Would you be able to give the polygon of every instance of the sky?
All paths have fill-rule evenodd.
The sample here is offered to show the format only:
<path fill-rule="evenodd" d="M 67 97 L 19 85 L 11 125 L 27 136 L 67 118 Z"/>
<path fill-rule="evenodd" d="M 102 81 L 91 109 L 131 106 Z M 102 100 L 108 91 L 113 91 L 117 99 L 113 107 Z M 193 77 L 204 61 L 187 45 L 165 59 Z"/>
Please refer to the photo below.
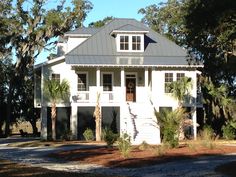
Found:
<path fill-rule="evenodd" d="M 118 18 L 133 18 L 140 21 L 143 17 L 142 14 L 138 14 L 138 10 L 146 7 L 153 4 L 160 4 L 158 3 L 166 1 L 164 0 L 90 0 L 90 1 L 93 5 L 93 9 L 89 12 L 86 19 L 85 18 L 84 26 L 88 26 L 91 22 L 95 22 L 96 21 L 101 20 L 108 16 L 112 16 Z M 37 64 L 46 61 L 49 54 L 49 52 L 43 51 L 38 57 L 36 60 L 35 64 Z"/>

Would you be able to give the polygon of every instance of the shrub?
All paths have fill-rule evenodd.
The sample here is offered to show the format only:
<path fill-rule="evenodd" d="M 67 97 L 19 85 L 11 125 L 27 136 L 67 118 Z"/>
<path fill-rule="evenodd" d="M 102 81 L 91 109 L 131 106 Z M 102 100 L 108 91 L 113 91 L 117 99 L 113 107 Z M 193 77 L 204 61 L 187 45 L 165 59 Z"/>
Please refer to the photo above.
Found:
<path fill-rule="evenodd" d="M 229 124 L 225 125 L 222 127 L 223 134 L 223 138 L 227 139 L 228 140 L 233 140 L 235 137 L 235 129 Z"/>
<path fill-rule="evenodd" d="M 157 118 L 157 122 L 160 126 L 161 133 L 162 139 L 164 143 L 169 145 L 172 148 L 177 147 L 179 143 L 179 136 L 181 123 L 185 117 L 186 115 L 185 110 L 180 108 L 173 111 L 168 110 L 164 110 L 159 113 L 160 112 L 155 112 L 156 118 Z"/>
<path fill-rule="evenodd" d="M 167 151 L 165 150 L 169 148 L 165 146 L 167 145 L 162 145 L 158 146 L 154 149 L 157 156 L 161 156 L 165 155 L 166 152 Z"/>
<path fill-rule="evenodd" d="M 124 158 L 128 158 L 130 154 L 130 152 L 132 148 L 131 141 L 130 142 L 130 137 L 127 133 L 123 133 L 119 139 L 118 137 L 118 148 L 121 153 L 122 154 Z"/>
<path fill-rule="evenodd" d="M 88 128 L 84 131 L 83 135 L 86 141 L 93 141 L 94 139 L 94 135 L 93 131 L 89 128 Z"/>
<path fill-rule="evenodd" d="M 215 140 L 214 132 L 212 128 L 210 126 L 206 125 L 207 126 L 204 126 L 202 131 L 200 133 L 200 138 L 202 142 L 202 145 L 207 148 L 212 149 L 215 147 L 214 138 Z"/>
<path fill-rule="evenodd" d="M 62 141 L 63 140 L 69 141 L 72 140 L 72 131 L 70 130 L 66 130 L 68 131 L 65 131 L 63 135 L 61 137 Z"/>
<path fill-rule="evenodd" d="M 104 135 L 102 136 L 104 136 L 104 140 L 106 143 L 108 147 L 112 147 L 116 140 L 117 140 L 118 136 L 117 134 L 113 133 L 114 132 L 110 129 L 106 129 L 108 130 L 104 131 Z"/>
<path fill-rule="evenodd" d="M 145 150 L 149 148 L 150 147 L 148 143 L 145 141 L 143 141 L 139 146 L 140 151 L 141 150 Z"/>

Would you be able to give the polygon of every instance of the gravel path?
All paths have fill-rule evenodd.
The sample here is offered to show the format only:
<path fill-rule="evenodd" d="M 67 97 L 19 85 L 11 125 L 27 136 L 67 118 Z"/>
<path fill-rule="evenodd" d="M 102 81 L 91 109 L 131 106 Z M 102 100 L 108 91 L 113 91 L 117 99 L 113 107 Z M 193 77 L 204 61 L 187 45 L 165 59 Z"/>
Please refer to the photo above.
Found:
<path fill-rule="evenodd" d="M 96 173 L 112 175 L 122 175 L 136 177 L 175 177 L 179 176 L 184 177 L 204 177 L 208 176 L 213 177 L 225 177 L 222 175 L 214 172 L 215 167 L 221 164 L 228 163 L 226 162 L 236 161 L 236 154 L 231 154 L 219 156 L 207 156 L 194 159 L 176 161 L 162 164 L 134 169 L 115 168 L 115 169 L 103 167 L 99 165 L 91 164 L 80 164 L 77 162 L 65 162 L 45 157 L 45 155 L 57 151 L 91 147 L 91 145 L 89 146 L 78 145 L 57 147 L 26 147 L 28 148 L 10 147 L 6 146 L 9 142 L 6 143 L 2 138 L 0 141 L 0 159 L 7 159 L 16 162 L 34 166 L 39 167 L 47 168 L 53 170 L 59 170 L 74 172 L 81 172 Z"/>

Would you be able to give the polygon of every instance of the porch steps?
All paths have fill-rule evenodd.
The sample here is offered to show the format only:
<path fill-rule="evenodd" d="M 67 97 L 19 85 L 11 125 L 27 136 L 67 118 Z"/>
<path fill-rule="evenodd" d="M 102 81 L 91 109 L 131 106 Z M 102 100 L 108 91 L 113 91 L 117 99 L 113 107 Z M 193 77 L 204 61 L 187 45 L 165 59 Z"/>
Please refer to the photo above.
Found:
<path fill-rule="evenodd" d="M 127 110 L 128 110 L 126 114 L 128 127 L 129 127 L 129 133 L 131 136 L 132 140 L 132 144 L 140 144 L 144 141 L 150 144 L 159 144 L 160 142 L 160 134 L 159 129 L 156 122 L 156 118 L 155 117 L 153 108 L 151 104 L 145 103 L 127 103 Z"/>

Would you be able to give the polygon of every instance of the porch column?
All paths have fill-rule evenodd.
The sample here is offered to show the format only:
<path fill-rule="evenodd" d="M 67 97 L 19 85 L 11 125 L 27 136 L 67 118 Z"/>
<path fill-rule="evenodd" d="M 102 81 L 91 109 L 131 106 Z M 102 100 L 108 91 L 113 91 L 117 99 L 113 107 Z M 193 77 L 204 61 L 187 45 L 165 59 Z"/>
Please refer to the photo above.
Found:
<path fill-rule="evenodd" d="M 96 71 L 96 85 L 99 92 L 100 90 L 100 80 L 101 82 L 100 75 L 100 68 L 98 67 Z"/>
<path fill-rule="evenodd" d="M 77 134 L 78 124 L 77 119 L 78 121 L 77 116 L 77 105 L 72 105 L 71 108 L 70 124 L 70 129 L 72 133 L 73 139 L 77 139 Z"/>
<path fill-rule="evenodd" d="M 192 117 L 193 125 L 193 130 L 194 140 L 198 139 L 197 138 L 197 118 L 196 114 L 197 108 L 197 73 L 195 73 L 193 79 L 193 87 L 192 91 L 193 103 L 193 110 L 194 108 Z"/>
<path fill-rule="evenodd" d="M 40 115 L 41 123 L 41 139 L 46 140 L 47 140 L 47 104 L 45 103 L 44 96 L 44 66 L 42 66 L 41 69 L 41 111 Z"/>
<path fill-rule="evenodd" d="M 197 108 L 195 105 L 194 107 L 193 110 L 194 108 L 192 117 L 193 123 L 193 130 L 194 140 L 197 140 L 197 118 L 196 114 Z"/>
<path fill-rule="evenodd" d="M 125 74 L 123 66 L 121 69 L 121 91 L 122 97 L 121 95 L 122 99 L 121 101 L 125 101 L 126 100 L 125 97 Z"/>

